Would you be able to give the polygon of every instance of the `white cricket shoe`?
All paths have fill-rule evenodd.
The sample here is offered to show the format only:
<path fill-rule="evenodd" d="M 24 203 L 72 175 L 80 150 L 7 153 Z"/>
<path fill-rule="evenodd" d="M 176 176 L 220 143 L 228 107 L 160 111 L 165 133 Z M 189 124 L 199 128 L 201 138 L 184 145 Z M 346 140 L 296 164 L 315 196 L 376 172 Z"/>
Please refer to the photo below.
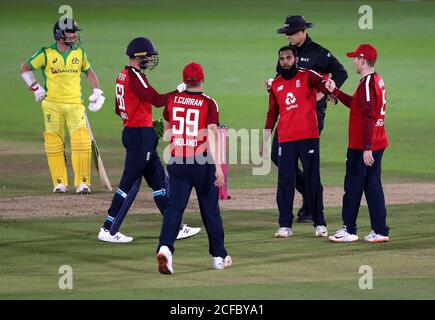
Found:
<path fill-rule="evenodd" d="M 228 254 L 225 258 L 225 259 L 221 257 L 213 257 L 212 260 L 212 268 L 214 269 L 223 270 L 231 266 L 232 264 L 232 259 Z"/>
<path fill-rule="evenodd" d="M 315 227 L 315 236 L 318 237 L 328 237 L 328 233 L 327 228 L 323 225 L 319 225 Z"/>
<path fill-rule="evenodd" d="M 344 227 L 340 229 L 332 236 L 329 236 L 329 240 L 335 242 L 354 242 L 358 240 L 359 239 L 357 235 L 348 233 L 346 227 Z"/>
<path fill-rule="evenodd" d="M 287 227 L 280 227 L 275 234 L 275 237 L 278 238 L 287 238 L 291 236 L 292 236 L 292 229 Z"/>
<path fill-rule="evenodd" d="M 91 192 L 90 187 L 85 183 L 83 182 L 77 187 L 76 192 L 78 194 L 90 194 Z"/>
<path fill-rule="evenodd" d="M 171 274 L 173 273 L 172 260 L 172 254 L 170 250 L 167 246 L 161 246 L 157 255 L 158 269 L 159 272 L 163 274 Z"/>
<path fill-rule="evenodd" d="M 119 232 L 112 236 L 110 233 L 110 231 L 103 228 L 100 228 L 100 231 L 98 235 L 98 239 L 105 242 L 118 243 L 127 243 L 133 241 L 133 237 L 126 236 Z"/>
<path fill-rule="evenodd" d="M 68 190 L 66 186 L 64 184 L 60 183 L 56 185 L 53 190 L 53 193 L 64 193 L 68 192 Z"/>
<path fill-rule="evenodd" d="M 188 224 L 183 224 L 183 226 L 180 230 L 177 236 L 176 240 L 188 238 L 197 235 L 201 230 L 201 228 L 193 228 L 186 225 Z"/>
<path fill-rule="evenodd" d="M 384 242 L 388 242 L 389 241 L 389 237 L 388 236 L 384 236 L 379 234 L 377 234 L 372 230 L 369 235 L 365 236 L 364 239 L 366 241 L 374 243 Z"/>

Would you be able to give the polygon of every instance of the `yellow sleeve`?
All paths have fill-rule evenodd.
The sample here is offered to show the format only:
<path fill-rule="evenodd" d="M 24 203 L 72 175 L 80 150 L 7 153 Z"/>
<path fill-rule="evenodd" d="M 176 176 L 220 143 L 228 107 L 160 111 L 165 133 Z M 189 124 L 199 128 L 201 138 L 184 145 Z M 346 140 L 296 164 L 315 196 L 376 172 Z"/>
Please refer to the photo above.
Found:
<path fill-rule="evenodd" d="M 91 66 L 88 60 L 87 55 L 83 48 L 82 47 L 83 59 L 82 68 L 82 72 L 83 72 L 87 73 L 91 68 Z"/>
<path fill-rule="evenodd" d="M 39 51 L 34 54 L 28 59 L 28 63 L 29 65 L 32 69 L 33 70 L 39 69 L 45 67 L 46 63 L 46 54 L 44 48 L 41 48 Z"/>

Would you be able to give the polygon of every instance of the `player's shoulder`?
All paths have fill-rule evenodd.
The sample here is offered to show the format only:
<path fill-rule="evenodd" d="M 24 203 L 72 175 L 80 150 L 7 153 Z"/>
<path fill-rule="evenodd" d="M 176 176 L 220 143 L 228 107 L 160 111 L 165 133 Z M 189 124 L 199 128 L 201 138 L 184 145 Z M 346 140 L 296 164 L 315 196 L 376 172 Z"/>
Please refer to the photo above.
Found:
<path fill-rule="evenodd" d="M 202 93 L 202 95 L 207 102 L 209 106 L 211 106 L 215 105 L 217 110 L 219 110 L 219 107 L 217 101 L 213 98 L 204 93 Z"/>

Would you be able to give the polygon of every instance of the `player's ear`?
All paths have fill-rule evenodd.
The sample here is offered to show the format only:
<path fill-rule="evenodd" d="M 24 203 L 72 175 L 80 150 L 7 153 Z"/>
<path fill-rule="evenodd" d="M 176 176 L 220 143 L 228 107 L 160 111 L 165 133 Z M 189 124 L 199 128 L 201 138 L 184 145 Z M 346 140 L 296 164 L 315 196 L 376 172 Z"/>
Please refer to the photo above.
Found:
<path fill-rule="evenodd" d="M 295 64 L 298 64 L 299 60 L 299 57 L 296 57 L 295 60 Z"/>

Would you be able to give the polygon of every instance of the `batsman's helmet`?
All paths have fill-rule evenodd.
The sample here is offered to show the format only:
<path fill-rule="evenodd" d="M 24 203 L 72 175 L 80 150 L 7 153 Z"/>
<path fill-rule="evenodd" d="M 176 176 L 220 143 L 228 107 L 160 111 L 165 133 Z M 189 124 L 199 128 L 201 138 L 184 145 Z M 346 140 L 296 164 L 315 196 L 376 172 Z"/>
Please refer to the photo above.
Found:
<path fill-rule="evenodd" d="M 73 46 L 80 46 L 81 40 L 81 34 L 78 32 L 82 30 L 78 27 L 78 26 L 75 20 L 74 20 L 70 18 L 65 18 L 67 19 L 59 19 L 55 24 L 53 27 L 53 34 L 55 41 L 59 40 L 64 39 L 66 44 Z M 66 35 L 67 31 L 69 33 L 75 33 L 77 34 L 77 38 L 73 41 L 68 41 L 68 39 Z"/>
<path fill-rule="evenodd" d="M 134 58 L 138 57 L 141 69 L 152 69 L 157 66 L 159 61 L 158 57 L 158 53 L 149 39 L 144 37 L 139 37 L 130 41 L 127 47 L 126 51 L 126 55 L 130 57 L 130 58 Z"/>

